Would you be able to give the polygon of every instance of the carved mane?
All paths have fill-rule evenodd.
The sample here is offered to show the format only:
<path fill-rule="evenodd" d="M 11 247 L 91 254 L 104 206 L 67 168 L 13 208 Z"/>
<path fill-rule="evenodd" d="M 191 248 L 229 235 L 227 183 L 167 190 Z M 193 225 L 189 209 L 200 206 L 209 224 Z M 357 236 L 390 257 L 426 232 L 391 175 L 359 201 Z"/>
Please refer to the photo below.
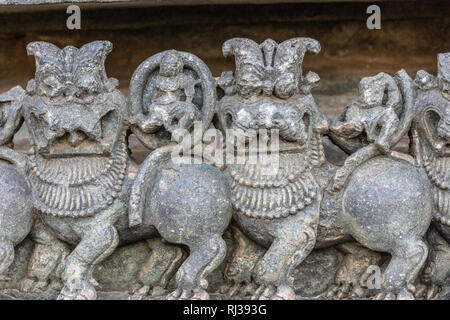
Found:
<path fill-rule="evenodd" d="M 103 157 L 81 158 L 77 157 L 48 160 L 43 158 L 38 154 L 30 156 L 31 169 L 29 175 L 32 186 L 33 204 L 42 212 L 53 216 L 66 217 L 84 217 L 91 216 L 111 205 L 120 193 L 126 172 L 128 155 L 125 138 L 127 131 L 123 131 L 120 142 L 115 147 L 108 160 Z"/>
<path fill-rule="evenodd" d="M 235 209 L 248 217 L 264 219 L 276 219 L 285 217 L 296 214 L 311 204 L 317 196 L 318 188 L 314 177 L 311 172 L 308 164 L 309 152 L 299 153 L 282 153 L 279 154 L 279 167 L 276 173 L 272 175 L 264 175 L 264 164 L 240 164 L 230 165 L 227 169 L 231 178 L 232 203 Z"/>
<path fill-rule="evenodd" d="M 435 138 L 431 133 L 426 120 L 427 112 L 431 108 L 438 111 L 444 101 L 438 98 L 440 96 L 437 88 L 427 88 L 425 89 L 419 88 L 419 92 L 417 102 L 418 111 L 410 134 L 412 142 L 412 152 L 416 159 L 417 163 L 423 167 L 433 186 L 435 210 L 434 211 L 434 218 L 442 224 L 450 226 L 450 157 L 438 154 L 434 148 Z M 417 75 L 422 75 L 419 71 Z"/>
<path fill-rule="evenodd" d="M 435 213 L 435 219 L 446 225 L 450 225 L 450 158 L 446 157 L 437 157 L 431 149 L 428 149 L 431 151 L 424 155 L 424 167 L 427 174 L 434 186 L 434 198 L 436 210 Z"/>

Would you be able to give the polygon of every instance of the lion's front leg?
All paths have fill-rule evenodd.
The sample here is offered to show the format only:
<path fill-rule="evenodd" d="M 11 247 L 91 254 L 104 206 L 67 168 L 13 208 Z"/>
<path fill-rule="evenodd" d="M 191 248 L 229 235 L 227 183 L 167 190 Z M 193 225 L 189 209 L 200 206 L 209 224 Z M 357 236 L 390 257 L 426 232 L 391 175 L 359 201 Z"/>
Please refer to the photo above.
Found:
<path fill-rule="evenodd" d="M 121 201 L 117 200 L 109 207 L 90 217 L 83 218 L 61 217 L 55 217 L 48 215 L 42 215 L 43 221 L 54 233 L 59 238 L 70 243 L 75 245 L 75 248 L 62 263 L 61 272 L 61 278 L 63 282 L 63 287 L 57 299 L 74 299 L 79 300 L 96 299 L 97 295 L 95 288 L 97 282 L 93 279 L 92 274 L 95 267 L 113 252 L 119 242 L 119 236 L 115 224 L 120 216 L 126 212 L 124 205 Z"/>
<path fill-rule="evenodd" d="M 92 271 L 96 265 L 102 261 L 112 253 L 117 246 L 119 242 L 118 232 L 113 225 L 99 225 L 86 232 L 80 242 L 64 262 L 62 268 L 61 275 L 64 285 L 58 299 L 94 300 L 97 296 L 96 291 L 94 287 L 95 283 L 92 278 Z"/>
<path fill-rule="evenodd" d="M 32 256 L 29 262 L 27 274 L 20 284 L 20 290 L 24 292 L 33 292 L 45 290 L 49 288 L 59 291 L 62 287 L 60 279 L 60 271 L 62 262 L 70 252 L 69 247 L 58 239 L 56 237 L 45 225 L 38 221 L 35 225 L 31 233 L 31 236 L 35 244 Z"/>
<path fill-rule="evenodd" d="M 275 238 L 265 255 L 258 263 L 254 271 L 254 275 L 256 282 L 260 285 L 252 299 L 257 299 L 292 300 L 296 298 L 293 286 L 294 280 L 292 273 L 297 266 L 308 256 L 315 246 L 317 232 L 318 216 L 318 205 L 316 204 L 306 210 L 295 215 L 280 222 L 276 228 Z"/>
<path fill-rule="evenodd" d="M 427 237 L 428 242 L 430 245 L 430 251 L 429 258 L 425 267 L 421 278 L 423 283 L 419 285 L 415 295 L 417 298 L 436 299 L 441 298 L 441 296 L 447 297 L 450 295 L 449 290 L 445 285 L 450 276 L 450 245 L 438 231 L 434 227 L 429 230 Z"/>
<path fill-rule="evenodd" d="M 294 235 L 290 234 L 285 237 L 276 238 L 267 252 L 257 266 L 254 273 L 256 282 L 260 285 L 252 299 L 258 299 L 263 300 L 267 299 L 284 300 L 294 300 L 296 297 L 293 287 L 293 278 L 290 276 L 292 271 L 307 257 L 314 247 L 316 236 L 316 232 L 311 226 L 303 226 L 303 228 L 298 230 L 298 234 Z"/>
<path fill-rule="evenodd" d="M 263 256 L 265 252 L 264 248 L 258 245 L 246 236 L 238 227 L 231 225 L 229 231 L 234 241 L 228 245 L 230 251 L 224 273 L 225 282 L 220 289 L 220 293 L 230 296 L 246 296 L 254 294 L 256 286 L 252 278 L 252 273 L 257 263 Z"/>

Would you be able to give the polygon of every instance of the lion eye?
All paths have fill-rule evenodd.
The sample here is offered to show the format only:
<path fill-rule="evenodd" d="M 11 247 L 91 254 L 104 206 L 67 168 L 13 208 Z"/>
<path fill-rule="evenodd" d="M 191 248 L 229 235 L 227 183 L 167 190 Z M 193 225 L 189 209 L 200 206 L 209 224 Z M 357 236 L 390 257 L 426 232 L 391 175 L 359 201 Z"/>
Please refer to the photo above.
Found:
<path fill-rule="evenodd" d="M 84 74 L 78 78 L 76 82 L 77 87 L 81 89 L 84 92 L 90 93 L 94 93 L 99 91 L 99 86 L 96 77 L 90 74 Z"/>
<path fill-rule="evenodd" d="M 246 73 L 241 77 L 237 83 L 237 87 L 240 94 L 245 97 L 249 97 L 259 95 L 261 92 L 262 83 L 260 79 L 255 75 L 248 73 Z"/>
<path fill-rule="evenodd" d="M 297 83 L 294 75 L 292 74 L 286 74 L 281 76 L 281 77 L 277 79 L 274 90 L 276 96 L 280 98 L 285 99 L 290 97 L 294 94 L 296 89 L 297 89 Z"/>
<path fill-rule="evenodd" d="M 44 77 L 43 82 L 46 85 L 52 88 L 57 88 L 60 84 L 60 82 L 55 76 L 51 75 L 50 76 Z"/>

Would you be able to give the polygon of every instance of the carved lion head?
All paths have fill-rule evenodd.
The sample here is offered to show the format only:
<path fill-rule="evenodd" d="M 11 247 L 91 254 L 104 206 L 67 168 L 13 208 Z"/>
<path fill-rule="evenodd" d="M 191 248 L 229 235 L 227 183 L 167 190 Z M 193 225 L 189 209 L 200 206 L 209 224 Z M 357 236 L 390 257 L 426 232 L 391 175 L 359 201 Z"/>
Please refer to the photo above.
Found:
<path fill-rule="evenodd" d="M 419 111 L 417 120 L 418 124 L 419 132 L 425 143 L 431 147 L 433 153 L 440 157 L 449 157 L 450 153 L 450 102 L 449 98 L 450 82 L 450 53 L 438 54 L 438 75 L 435 77 L 423 71 L 418 71 L 415 82 L 418 87 L 418 92 L 416 102 L 417 108 Z"/>
<path fill-rule="evenodd" d="M 125 115 L 125 100 L 123 96 L 116 88 L 118 84 L 116 79 L 107 77 L 104 65 L 105 60 L 112 48 L 112 44 L 108 41 L 95 41 L 87 44 L 78 49 L 72 46 L 68 46 L 62 49 L 50 43 L 38 41 L 28 44 L 27 51 L 29 55 L 34 55 L 36 63 L 35 78 L 29 81 L 27 89 L 29 96 L 25 103 L 25 115 L 38 152 L 42 155 L 49 157 L 91 155 L 108 155 L 121 134 L 122 128 L 122 122 Z"/>
<path fill-rule="evenodd" d="M 247 38 L 234 38 L 225 42 L 222 49 L 225 57 L 234 56 L 236 65 L 235 72 L 224 72 L 219 80 L 219 85 L 226 95 L 219 101 L 219 115 L 223 128 L 228 129 L 238 128 L 244 131 L 264 129 L 269 130 L 277 130 L 284 141 L 297 143 L 300 147 L 307 146 L 314 132 L 326 129 L 327 125 L 326 121 L 318 109 L 309 91 L 318 83 L 319 79 L 317 74 L 310 72 L 304 77 L 302 73 L 302 63 L 306 52 L 317 54 L 321 48 L 319 42 L 310 38 L 294 38 L 278 44 L 270 38 L 259 44 Z"/>

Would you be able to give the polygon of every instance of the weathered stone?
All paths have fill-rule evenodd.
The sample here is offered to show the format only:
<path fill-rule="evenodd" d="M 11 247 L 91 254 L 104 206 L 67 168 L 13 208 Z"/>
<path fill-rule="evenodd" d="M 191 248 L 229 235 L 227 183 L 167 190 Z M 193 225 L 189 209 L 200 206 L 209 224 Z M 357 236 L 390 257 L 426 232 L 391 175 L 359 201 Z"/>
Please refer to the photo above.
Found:
<path fill-rule="evenodd" d="M 23 241 L 30 231 L 33 224 L 31 196 L 31 190 L 28 182 L 22 175 L 24 168 L 22 163 L 18 162 L 22 160 L 13 151 L 4 150 L 0 147 L 0 248 L 0 282 L 8 279 L 7 270 L 14 261 L 14 247 Z M 13 163 L 19 168 L 21 168 L 20 172 L 14 168 Z M 9 164 L 1 160 L 10 160 Z"/>
<path fill-rule="evenodd" d="M 5 275 L 10 279 L 7 281 L 0 281 L 0 289 L 9 288 L 18 288 L 21 280 L 26 276 L 28 267 L 29 260 L 30 260 L 34 245 L 32 241 L 28 239 L 26 239 L 15 247 L 15 257 L 13 262 L 10 266 L 8 270 Z"/>
<path fill-rule="evenodd" d="M 139 242 L 137 243 L 124 246 L 119 248 L 109 257 L 99 265 L 97 267 L 93 275 L 100 285 L 98 290 L 105 291 L 128 291 L 134 284 L 138 282 L 138 274 L 144 264 L 149 257 L 150 253 L 150 249 L 145 242 Z"/>
<path fill-rule="evenodd" d="M 321 79 L 315 72 L 302 72 L 305 53 L 320 53 L 320 42 L 311 38 L 294 38 L 278 43 L 270 38 L 259 44 L 248 38 L 234 38 L 223 43 L 223 55 L 235 57 L 236 70 L 225 72 L 216 82 L 208 68 L 196 55 L 171 49 L 149 57 L 134 71 L 127 98 L 117 89 L 117 80 L 107 77 L 104 62 L 113 45 L 107 41 L 94 41 L 78 49 L 70 45 L 62 49 L 47 42 L 31 42 L 26 48 L 36 61 L 36 73 L 25 91 L 18 86 L 0 96 L 0 159 L 0 186 L 2 193 L 0 224 L 0 272 L 12 277 L 1 281 L 2 299 L 222 299 L 227 296 L 260 299 L 328 298 L 366 298 L 374 293 L 380 299 L 443 298 L 448 296 L 449 254 L 449 143 L 450 53 L 439 54 L 437 76 L 420 70 L 413 81 L 403 69 L 393 76 L 383 73 L 361 79 L 360 94 L 335 121 L 329 122 L 319 109 L 311 92 Z M 140 167 L 129 157 L 129 133 L 152 150 Z M 24 122 L 32 139 L 28 156 L 12 150 L 13 138 Z M 323 146 L 350 154 L 341 167 L 337 165 L 344 157 L 334 159 L 334 164 L 328 160 Z M 409 154 L 394 152 L 394 148 L 407 133 L 411 143 Z M 219 158 L 231 149 L 231 155 L 242 153 L 244 162 Z M 371 270 L 378 270 L 376 289 L 369 281 Z M 36 213 L 33 226 L 32 207 Z M 215 141 L 207 140 L 214 133 Z M 30 240 L 22 241 L 30 233 Z"/>
<path fill-rule="evenodd" d="M 296 295 L 302 297 L 315 297 L 324 293 L 334 284 L 335 275 L 342 259 L 342 258 L 337 250 L 333 248 L 328 248 L 324 249 L 319 249 L 314 251 L 297 267 L 295 272 L 293 275 L 295 279 L 294 286 Z"/>

